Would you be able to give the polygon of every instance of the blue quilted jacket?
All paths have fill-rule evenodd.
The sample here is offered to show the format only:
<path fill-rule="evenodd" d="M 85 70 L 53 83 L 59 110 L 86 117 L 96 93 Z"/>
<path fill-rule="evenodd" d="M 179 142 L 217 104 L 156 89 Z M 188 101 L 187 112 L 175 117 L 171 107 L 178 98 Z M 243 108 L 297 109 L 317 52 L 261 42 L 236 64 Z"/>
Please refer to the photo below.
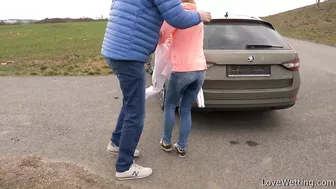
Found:
<path fill-rule="evenodd" d="M 201 21 L 199 14 L 193 11 L 185 11 L 181 3 L 181 0 L 113 0 L 112 2 L 111 9 L 103 42 L 101 51 L 102 55 L 108 58 L 119 60 L 132 60 L 146 62 L 149 60 L 149 56 L 155 51 L 159 37 L 159 32 L 164 20 L 172 26 L 179 29 L 183 29 L 198 25 Z"/>

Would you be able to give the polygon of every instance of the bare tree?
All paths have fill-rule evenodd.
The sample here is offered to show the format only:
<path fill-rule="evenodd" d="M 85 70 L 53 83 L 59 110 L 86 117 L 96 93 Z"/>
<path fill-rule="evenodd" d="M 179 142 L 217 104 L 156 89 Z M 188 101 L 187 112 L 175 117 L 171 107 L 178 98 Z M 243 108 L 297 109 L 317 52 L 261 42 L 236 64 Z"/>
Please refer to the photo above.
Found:
<path fill-rule="evenodd" d="M 317 5 L 320 6 L 320 4 L 321 0 L 316 0 Z"/>
<path fill-rule="evenodd" d="M 329 0 L 316 0 L 316 3 L 319 7 L 320 5 L 320 3 L 323 2 L 327 2 Z"/>

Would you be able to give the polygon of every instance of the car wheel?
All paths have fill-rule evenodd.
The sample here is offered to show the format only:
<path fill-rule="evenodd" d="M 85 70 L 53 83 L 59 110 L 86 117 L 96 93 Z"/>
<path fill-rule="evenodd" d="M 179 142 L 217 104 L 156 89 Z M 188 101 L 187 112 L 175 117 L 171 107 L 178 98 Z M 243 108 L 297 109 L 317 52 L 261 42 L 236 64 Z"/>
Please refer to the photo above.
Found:
<path fill-rule="evenodd" d="M 147 72 L 151 75 L 153 75 L 154 67 L 154 65 L 153 56 L 151 55 L 147 63 L 146 62 L 147 68 Z"/>
<path fill-rule="evenodd" d="M 159 95 L 160 99 L 160 106 L 162 110 L 163 111 L 164 111 L 164 107 L 166 95 L 166 86 L 164 85 L 162 90 L 161 91 Z"/>
<path fill-rule="evenodd" d="M 160 106 L 163 112 L 164 110 L 164 106 L 166 98 L 166 85 L 164 85 L 162 90 L 161 91 L 159 95 L 160 101 L 159 99 L 160 103 Z M 178 105 L 177 103 L 176 112 L 180 111 L 179 110 L 180 100 Z"/>

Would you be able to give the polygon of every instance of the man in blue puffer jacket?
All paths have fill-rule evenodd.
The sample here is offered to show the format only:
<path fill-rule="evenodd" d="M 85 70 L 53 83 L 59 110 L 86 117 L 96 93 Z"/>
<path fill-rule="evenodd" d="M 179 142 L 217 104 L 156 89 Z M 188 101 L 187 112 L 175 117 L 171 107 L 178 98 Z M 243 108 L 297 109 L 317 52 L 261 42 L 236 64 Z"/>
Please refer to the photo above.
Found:
<path fill-rule="evenodd" d="M 160 29 L 164 20 L 175 28 L 184 29 L 198 25 L 201 22 L 210 22 L 211 16 L 210 12 L 200 11 L 196 12 L 192 11 L 185 11 L 180 0 L 112 0 L 112 4 L 108 23 L 101 51 L 111 69 L 112 69 L 119 80 L 120 87 L 123 95 L 123 104 L 116 125 L 116 127 L 112 134 L 111 140 L 108 145 L 107 150 L 112 153 L 118 153 L 118 158 L 116 164 L 116 176 L 118 180 L 145 178 L 152 174 L 152 169 L 139 166 L 134 163 L 133 158 L 139 156 L 139 151 L 136 149 L 144 126 L 145 108 L 146 73 L 144 65 L 149 59 L 149 57 L 155 50 L 160 34 Z"/>

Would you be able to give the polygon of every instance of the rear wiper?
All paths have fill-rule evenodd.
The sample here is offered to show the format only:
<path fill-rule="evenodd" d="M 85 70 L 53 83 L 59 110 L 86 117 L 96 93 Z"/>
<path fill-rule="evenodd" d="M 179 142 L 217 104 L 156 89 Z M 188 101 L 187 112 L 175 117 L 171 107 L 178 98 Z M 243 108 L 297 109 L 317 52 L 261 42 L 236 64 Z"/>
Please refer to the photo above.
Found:
<path fill-rule="evenodd" d="M 267 45 L 253 44 L 247 44 L 246 47 L 246 49 L 250 49 L 261 48 L 285 48 L 283 46 L 271 45 Z"/>

